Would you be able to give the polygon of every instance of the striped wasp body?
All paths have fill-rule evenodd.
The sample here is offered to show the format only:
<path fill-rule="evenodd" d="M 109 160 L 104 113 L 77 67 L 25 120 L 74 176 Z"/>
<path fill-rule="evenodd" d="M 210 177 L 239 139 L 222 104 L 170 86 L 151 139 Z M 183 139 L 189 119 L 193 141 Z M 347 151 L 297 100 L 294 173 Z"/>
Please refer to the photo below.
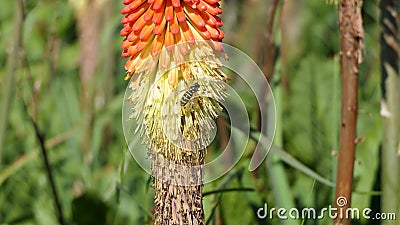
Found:
<path fill-rule="evenodd" d="M 187 104 L 191 99 L 195 93 L 199 90 L 200 86 L 198 83 L 193 84 L 195 85 L 190 86 L 188 90 L 184 93 L 180 101 L 180 105 L 183 106 L 187 105 Z"/>

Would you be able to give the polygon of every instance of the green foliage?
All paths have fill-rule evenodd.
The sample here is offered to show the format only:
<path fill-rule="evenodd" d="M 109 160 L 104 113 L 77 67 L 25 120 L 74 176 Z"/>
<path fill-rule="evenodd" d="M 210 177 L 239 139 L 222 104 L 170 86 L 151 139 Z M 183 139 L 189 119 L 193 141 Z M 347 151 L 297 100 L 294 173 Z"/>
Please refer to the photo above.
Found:
<path fill-rule="evenodd" d="M 79 225 L 95 224 L 102 225 L 111 224 L 107 219 L 107 215 L 108 207 L 98 196 L 94 195 L 89 192 L 77 198 L 72 201 L 72 210 L 73 218 L 76 224 Z"/>
<path fill-rule="evenodd" d="M 38 144 L 27 115 L 37 115 L 37 121 L 46 138 L 51 164 L 64 213 L 68 223 L 77 225 L 96 224 L 150 224 L 153 196 L 149 181 L 150 176 L 132 159 L 127 149 L 121 123 L 121 110 L 127 82 L 123 81 L 125 59 L 120 58 L 119 15 L 119 4 L 114 6 L 108 21 L 104 21 L 99 36 L 101 57 L 94 81 L 88 89 L 94 90 L 94 115 L 92 122 L 92 131 L 88 139 L 90 150 L 87 156 L 82 150 L 85 134 L 86 112 L 82 111 L 81 99 L 83 94 L 79 77 L 79 56 L 80 46 L 78 42 L 77 16 L 70 0 L 28 0 L 26 4 L 26 15 L 23 31 L 25 54 L 30 67 L 20 61 L 17 73 L 17 80 L 8 122 L 5 147 L 0 164 L 0 224 L 25 225 L 38 224 L 49 225 L 58 224 L 53 198 Z M 274 30 L 277 46 L 286 44 L 294 47 L 281 52 L 277 59 L 272 88 L 274 92 L 279 90 L 278 106 L 279 120 L 277 136 L 269 159 L 253 174 L 247 170 L 250 159 L 244 156 L 227 175 L 204 186 L 205 192 L 221 191 L 204 196 L 205 212 L 210 224 L 283 224 L 278 219 L 269 221 L 257 219 L 256 211 L 266 203 L 271 207 L 279 207 L 283 196 L 298 209 L 305 207 L 323 208 L 334 202 L 332 183 L 335 179 L 335 164 L 340 122 L 340 95 L 339 44 L 336 8 L 322 1 L 296 1 L 296 13 L 292 15 L 290 27 L 295 35 L 293 43 L 283 43 L 281 39 L 282 33 L 278 21 Z M 379 109 L 379 73 L 377 9 L 374 1 L 365 1 L 365 40 L 366 44 L 365 61 L 361 66 L 360 81 L 360 110 L 358 134 L 366 140 L 358 145 L 356 163 L 353 205 L 360 208 L 372 207 L 372 195 L 379 193 L 375 185 L 379 168 L 379 147 L 382 142 Z M 263 0 L 249 1 L 223 1 L 224 12 L 226 41 L 249 54 L 257 63 L 261 64 L 267 2 Z M 4 89 L 8 48 L 14 30 L 13 25 L 14 5 L 11 1 L 0 6 L 0 46 L 7 51 L 0 51 L 0 89 Z M 250 90 L 236 83 L 248 109 L 252 127 L 256 126 L 257 106 Z M 207 159 L 214 159 L 222 150 L 215 142 L 208 151 Z M 105 96 L 106 76 L 112 77 L 112 90 L 110 96 Z M 113 74 L 105 74 L 101 66 L 106 63 L 113 63 Z M 304 220 L 304 224 L 327 224 L 331 222 L 327 219 L 315 221 Z M 235 142 L 247 141 L 240 134 L 234 137 Z M 248 154 L 255 143 L 252 139 L 246 149 Z M 110 46 L 113 54 L 105 56 L 103 52 Z M 29 111 L 24 110 L 22 101 L 28 102 Z M 360 221 L 360 224 L 373 224 L 374 221 Z M 296 220 L 293 224 L 301 224 L 302 220 Z M 143 146 L 133 150 L 144 151 Z M 258 137 L 258 133 L 253 132 L 253 137 Z M 32 91 L 37 87 L 37 95 Z"/>

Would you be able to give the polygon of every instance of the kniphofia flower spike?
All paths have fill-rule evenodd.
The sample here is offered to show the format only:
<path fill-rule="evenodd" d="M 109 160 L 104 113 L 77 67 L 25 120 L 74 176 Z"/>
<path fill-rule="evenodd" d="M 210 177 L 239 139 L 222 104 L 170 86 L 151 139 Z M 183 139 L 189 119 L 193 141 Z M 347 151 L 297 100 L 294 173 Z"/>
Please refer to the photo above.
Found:
<path fill-rule="evenodd" d="M 170 143 L 174 136 L 182 132 L 185 137 L 192 140 L 204 138 L 204 134 L 198 131 L 199 127 L 205 129 L 212 129 L 207 117 L 215 118 L 218 105 L 211 98 L 221 101 L 226 95 L 224 87 L 220 82 L 226 81 L 227 77 L 220 69 L 221 63 L 218 58 L 222 53 L 222 46 L 221 41 L 225 34 L 220 29 L 222 22 L 218 16 L 222 11 L 219 7 L 219 0 L 124 0 L 125 7 L 120 12 L 125 15 L 122 20 L 123 28 L 120 33 L 125 38 L 122 43 L 123 51 L 122 55 L 128 58 L 126 65 L 127 75 L 125 79 L 134 76 L 129 86 L 134 90 L 130 99 L 134 104 L 132 116 L 137 118 L 142 129 L 142 134 L 147 137 L 150 148 L 162 153 L 166 158 L 179 160 L 182 155 L 176 143 Z M 200 86 L 199 94 L 208 92 L 208 96 L 193 99 L 194 104 L 188 104 L 182 107 L 177 103 L 188 88 L 197 82 Z M 200 149 L 195 146 L 179 146 L 187 150 L 191 148 Z M 189 144 L 181 142 L 177 144 Z"/>
<path fill-rule="evenodd" d="M 227 95 L 224 83 L 228 78 L 220 69 L 222 65 L 219 59 L 223 54 L 221 41 L 225 34 L 220 29 L 222 22 L 218 16 L 222 11 L 219 6 L 219 0 L 124 0 L 125 7 L 120 12 L 125 15 L 122 20 L 123 28 L 120 33 L 125 38 L 122 43 L 122 56 L 129 58 L 125 65 L 127 72 L 126 80 L 131 79 L 129 86 L 133 91 L 128 100 L 132 105 L 132 117 L 137 119 L 140 132 L 148 146 L 156 192 L 155 201 L 155 224 L 204 224 L 204 213 L 202 207 L 202 193 L 203 171 L 201 167 L 204 163 L 204 151 L 212 137 L 211 132 L 214 128 L 212 122 L 221 108 L 219 104 Z"/>

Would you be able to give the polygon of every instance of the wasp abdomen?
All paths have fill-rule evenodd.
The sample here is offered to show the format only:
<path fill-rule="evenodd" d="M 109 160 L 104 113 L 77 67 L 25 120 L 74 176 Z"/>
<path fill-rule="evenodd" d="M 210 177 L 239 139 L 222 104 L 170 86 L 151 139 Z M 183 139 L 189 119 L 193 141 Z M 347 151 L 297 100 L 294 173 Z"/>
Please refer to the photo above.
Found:
<path fill-rule="evenodd" d="M 193 84 L 195 85 L 190 86 L 188 90 L 184 93 L 180 101 L 180 105 L 183 106 L 185 106 L 190 100 L 193 96 L 198 90 L 200 87 L 201 86 L 197 83 Z"/>

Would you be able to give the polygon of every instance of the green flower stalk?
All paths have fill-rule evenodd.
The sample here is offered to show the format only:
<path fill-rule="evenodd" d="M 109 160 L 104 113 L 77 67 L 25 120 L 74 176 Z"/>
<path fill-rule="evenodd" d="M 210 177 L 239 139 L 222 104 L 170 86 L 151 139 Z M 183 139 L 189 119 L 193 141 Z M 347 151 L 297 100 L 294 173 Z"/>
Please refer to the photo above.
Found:
<path fill-rule="evenodd" d="M 223 23 L 218 16 L 222 11 L 217 0 L 124 0 L 125 7 L 120 12 L 125 15 L 122 21 L 123 27 L 121 35 L 126 37 L 122 43 L 123 52 L 122 56 L 129 58 L 126 64 L 127 75 L 125 79 L 130 79 L 129 87 L 133 91 L 128 100 L 132 105 L 132 118 L 137 119 L 139 133 L 147 145 L 155 191 L 155 224 L 159 225 L 170 224 L 204 224 L 204 215 L 202 199 L 204 157 L 206 148 L 213 138 L 214 120 L 222 109 L 218 102 L 223 101 L 227 95 L 224 84 L 228 78 L 220 69 L 222 65 L 219 59 L 223 55 L 221 41 L 225 34 L 219 29 Z"/>

